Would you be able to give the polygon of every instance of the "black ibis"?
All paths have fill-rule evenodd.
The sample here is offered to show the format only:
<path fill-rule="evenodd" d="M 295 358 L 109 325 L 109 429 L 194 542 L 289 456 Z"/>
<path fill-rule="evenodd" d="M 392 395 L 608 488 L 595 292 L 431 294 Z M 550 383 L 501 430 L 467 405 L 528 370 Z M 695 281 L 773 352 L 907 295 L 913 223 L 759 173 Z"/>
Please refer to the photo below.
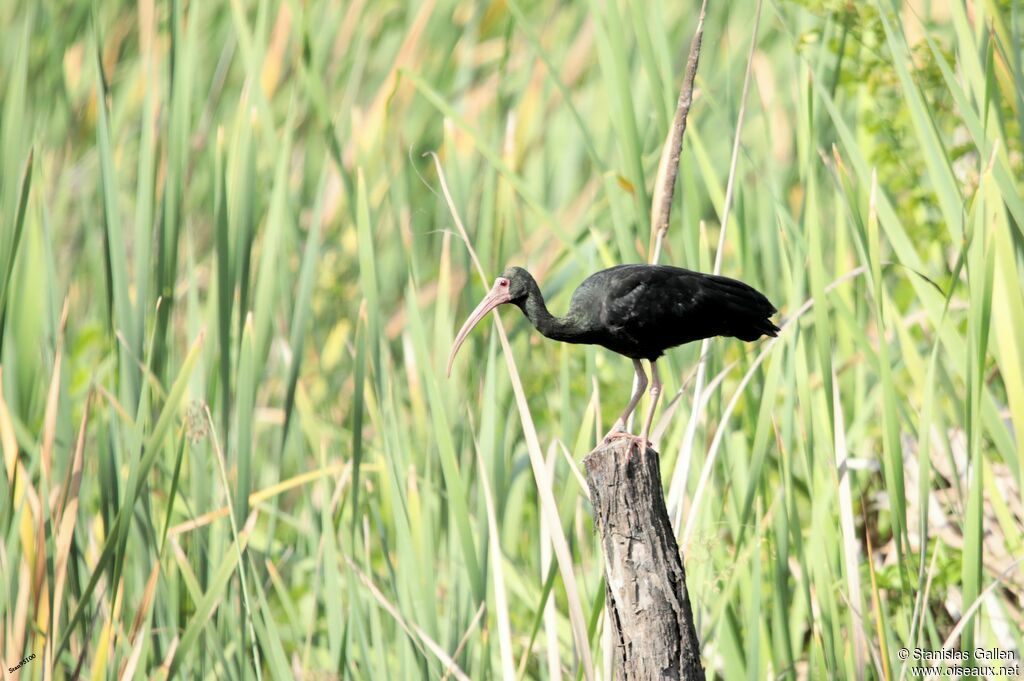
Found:
<path fill-rule="evenodd" d="M 538 284 L 528 270 L 512 266 L 496 279 L 489 292 L 469 316 L 455 338 L 447 368 L 449 375 L 457 352 L 474 326 L 497 306 L 507 303 L 517 306 L 540 333 L 550 339 L 577 344 L 596 344 L 632 359 L 637 377 L 637 388 L 607 438 L 632 437 L 623 431 L 649 381 L 640 360 L 647 359 L 651 366 L 651 404 L 639 440 L 641 448 L 646 446 L 661 387 L 656 362 L 667 349 L 694 341 L 716 336 L 734 337 L 749 342 L 764 336 L 776 336 L 779 329 L 769 318 L 777 311 L 763 294 L 741 281 L 666 265 L 629 264 L 612 267 L 589 276 L 573 293 L 567 314 L 562 317 L 553 316 L 548 310 Z"/>

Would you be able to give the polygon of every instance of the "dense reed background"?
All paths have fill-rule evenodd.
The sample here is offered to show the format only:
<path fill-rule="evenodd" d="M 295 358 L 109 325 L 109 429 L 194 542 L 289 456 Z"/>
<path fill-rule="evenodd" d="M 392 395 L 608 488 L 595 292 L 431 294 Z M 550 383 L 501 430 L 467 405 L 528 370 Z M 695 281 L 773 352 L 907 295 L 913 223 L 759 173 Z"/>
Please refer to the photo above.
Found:
<path fill-rule="evenodd" d="M 501 313 L 510 353 L 490 323 L 476 332 L 446 381 L 443 365 L 457 324 L 506 264 L 528 265 L 558 313 L 584 275 L 605 266 L 651 258 L 651 201 L 699 5 L 695 2 L 233 1 L 229 3 L 17 0 L 0 4 L 0 450 L 0 647 L 5 677 L 178 678 L 579 679 L 591 666 L 607 680 L 611 647 L 603 614 L 602 564 L 578 463 L 628 399 L 630 362 L 603 350 L 541 340 L 514 310 Z M 711 2 L 672 218 L 659 261 L 740 277 L 768 293 L 786 324 L 777 342 L 712 341 L 702 373 L 695 344 L 662 361 L 669 406 L 656 435 L 671 512 L 675 515 L 709 673 L 726 679 L 908 677 L 900 647 L 1021 649 L 1024 539 L 1024 251 L 1022 175 L 1024 9 L 1012 0 L 872 2 L 764 0 L 755 35 L 756 2 Z M 440 168 L 488 279 L 478 277 L 442 192 Z M 733 137 L 740 135 L 729 221 L 722 227 Z"/>

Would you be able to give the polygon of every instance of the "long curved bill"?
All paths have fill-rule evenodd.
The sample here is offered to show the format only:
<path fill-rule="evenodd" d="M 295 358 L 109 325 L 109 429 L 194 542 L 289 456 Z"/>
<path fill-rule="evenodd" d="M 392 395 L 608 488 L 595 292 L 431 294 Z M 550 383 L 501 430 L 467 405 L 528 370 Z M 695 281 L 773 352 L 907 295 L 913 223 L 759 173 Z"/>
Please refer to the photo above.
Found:
<path fill-rule="evenodd" d="M 459 349 L 474 327 L 490 312 L 496 307 L 510 300 L 507 280 L 503 284 L 500 277 L 488 293 L 468 317 L 455 338 L 447 364 L 447 375 L 450 376 L 453 363 Z"/>

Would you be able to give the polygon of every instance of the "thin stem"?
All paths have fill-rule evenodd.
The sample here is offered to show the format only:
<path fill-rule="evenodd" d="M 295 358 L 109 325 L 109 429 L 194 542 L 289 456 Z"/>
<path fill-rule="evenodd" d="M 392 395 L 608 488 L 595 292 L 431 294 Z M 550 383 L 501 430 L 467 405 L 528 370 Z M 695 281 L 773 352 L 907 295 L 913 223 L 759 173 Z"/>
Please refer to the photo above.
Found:
<path fill-rule="evenodd" d="M 257 680 L 262 681 L 262 665 L 258 647 L 245 574 L 247 569 L 239 537 L 240 535 L 235 516 L 223 453 L 216 435 L 216 427 L 208 406 L 204 404 L 203 409 L 209 428 L 210 437 L 213 443 L 227 505 L 229 511 L 228 515 L 238 562 L 238 570 L 248 631 L 252 649 L 254 667 Z"/>
<path fill-rule="evenodd" d="M 707 0 L 703 0 L 694 36 L 691 43 L 684 80 L 681 87 L 669 142 L 665 150 L 667 156 L 663 155 L 659 176 L 662 181 L 660 187 L 656 187 L 652 208 L 652 217 L 655 236 L 655 243 L 651 256 L 650 263 L 658 263 L 662 242 L 669 225 L 672 205 L 678 173 L 682 142 L 692 101 L 695 77 L 699 62 L 707 4 Z"/>

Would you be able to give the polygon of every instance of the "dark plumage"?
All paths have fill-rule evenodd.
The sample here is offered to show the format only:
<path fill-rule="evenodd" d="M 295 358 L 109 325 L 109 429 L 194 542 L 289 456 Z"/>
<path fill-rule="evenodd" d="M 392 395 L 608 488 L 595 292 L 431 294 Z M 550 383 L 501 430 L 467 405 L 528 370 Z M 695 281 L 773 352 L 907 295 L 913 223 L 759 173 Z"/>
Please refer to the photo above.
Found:
<path fill-rule="evenodd" d="M 553 317 L 548 311 L 536 282 L 526 269 L 512 267 L 501 276 L 510 280 L 510 302 L 518 306 L 542 334 L 555 340 L 599 345 L 630 358 L 656 360 L 669 348 L 714 336 L 728 336 L 751 342 L 764 335 L 775 336 L 779 329 L 768 318 L 777 311 L 762 293 L 742 282 L 722 276 L 704 274 L 669 265 L 618 265 L 591 275 L 573 293 L 567 314 L 561 318 Z"/>
<path fill-rule="evenodd" d="M 667 349 L 690 342 L 716 336 L 732 337 L 751 342 L 763 336 L 776 336 L 779 329 L 769 318 L 777 311 L 764 295 L 745 283 L 732 279 L 665 265 L 632 264 L 613 267 L 592 274 L 574 291 L 566 316 L 555 317 L 548 310 L 536 281 L 524 268 L 511 267 L 498 277 L 489 293 L 469 317 L 456 338 L 449 361 L 449 369 L 458 349 L 471 329 L 493 308 L 504 303 L 515 304 L 545 337 L 565 342 L 599 345 L 633 359 L 640 386 L 620 420 L 623 427 L 648 383 L 639 360 L 646 359 L 651 362 L 653 380 L 651 409 L 641 439 L 646 441 L 660 386 L 655 362 Z"/>

